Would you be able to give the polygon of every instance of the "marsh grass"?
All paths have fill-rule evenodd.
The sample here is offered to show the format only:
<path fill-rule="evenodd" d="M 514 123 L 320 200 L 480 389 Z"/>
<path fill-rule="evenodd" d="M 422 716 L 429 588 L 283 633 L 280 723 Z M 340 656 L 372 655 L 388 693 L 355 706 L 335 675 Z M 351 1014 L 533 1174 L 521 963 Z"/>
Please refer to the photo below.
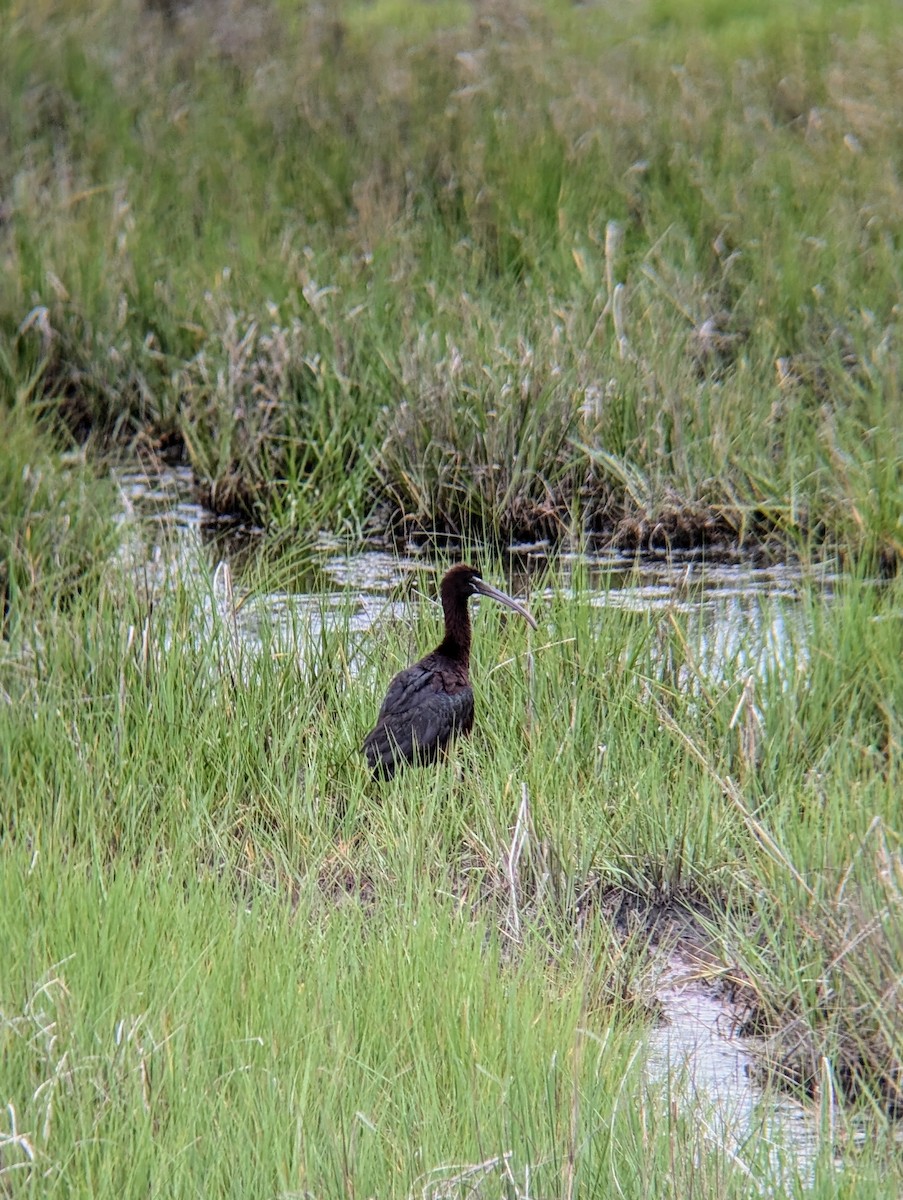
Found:
<path fill-rule="evenodd" d="M 439 529 L 477 537 L 555 536 L 585 529 L 626 544 L 691 544 L 779 539 L 807 550 L 831 542 L 891 565 L 900 555 L 899 183 L 892 172 L 899 120 L 898 35 L 883 5 L 766 5 L 738 15 L 715 3 L 680 14 L 668 6 L 481 5 L 344 5 L 334 11 L 230 5 L 13 8 L 2 54 L 4 270 L 0 304 L 7 392 L 26 391 L 83 436 L 123 438 L 189 460 L 210 503 L 288 530 Z"/>
<path fill-rule="evenodd" d="M 901 1167 L 883 1132 L 899 1103 L 900 846 L 899 587 L 851 575 L 830 602 L 804 582 L 799 625 L 771 599 L 749 609 L 724 657 L 714 656 L 704 607 L 641 612 L 593 605 L 577 574 L 566 592 L 554 571 L 533 585 L 536 634 L 488 605 L 478 609 L 474 672 L 479 718 L 474 737 L 437 771 L 412 771 L 379 789 L 368 778 L 358 749 L 389 676 L 437 636 L 436 606 L 413 606 L 410 626 L 391 611 L 364 634 L 352 620 L 356 597 L 305 607 L 290 621 L 266 621 L 267 576 L 247 577 L 231 601 L 221 576 L 140 571 L 122 554 L 109 558 L 95 588 L 66 597 L 50 587 L 16 591 L 0 668 L 3 811 L 2 996 L 4 1181 L 21 1194 L 188 1192 L 425 1195 L 595 1194 L 609 1186 L 640 1197 L 666 1178 L 710 1196 L 748 1195 L 749 1178 L 784 1179 L 753 1139 L 741 1166 L 643 1074 L 640 1038 L 653 1016 L 662 914 L 682 912 L 745 1006 L 748 1030 L 759 1035 L 764 1072 L 816 1099 L 832 1130 L 825 1154 L 867 1120 L 875 1139 L 834 1170 L 817 1166 L 812 1192 L 879 1195 Z M 64 560 L 98 548 L 83 525 L 66 529 Z M 780 614 L 791 634 L 763 657 L 764 630 Z M 433 593 L 432 571 L 415 588 Z"/>
<path fill-rule="evenodd" d="M 71 453 L 64 469 L 60 467 L 60 451 L 34 414 L 21 407 L 0 410 L 0 440 L 5 448 L 0 459 L 0 494 L 4 498 L 0 515 L 0 597 L 4 635 L 8 632 L 7 621 L 25 613 L 42 597 L 53 596 L 55 604 L 64 606 L 78 596 L 94 597 L 106 559 L 116 545 L 116 533 L 111 518 L 111 503 L 116 490 L 104 472 L 91 465 L 82 453 Z"/>

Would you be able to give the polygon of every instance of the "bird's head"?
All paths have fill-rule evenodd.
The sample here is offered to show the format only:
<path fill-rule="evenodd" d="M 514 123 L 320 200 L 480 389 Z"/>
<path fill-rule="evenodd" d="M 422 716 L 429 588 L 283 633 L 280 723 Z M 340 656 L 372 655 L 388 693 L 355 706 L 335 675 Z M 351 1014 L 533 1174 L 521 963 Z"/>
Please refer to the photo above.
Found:
<path fill-rule="evenodd" d="M 486 596 L 508 607 L 519 614 L 536 630 L 537 624 L 533 617 L 518 601 L 484 581 L 478 569 L 466 564 L 459 564 L 449 570 L 443 578 L 440 588 L 443 605 L 464 602 L 471 596 Z"/>

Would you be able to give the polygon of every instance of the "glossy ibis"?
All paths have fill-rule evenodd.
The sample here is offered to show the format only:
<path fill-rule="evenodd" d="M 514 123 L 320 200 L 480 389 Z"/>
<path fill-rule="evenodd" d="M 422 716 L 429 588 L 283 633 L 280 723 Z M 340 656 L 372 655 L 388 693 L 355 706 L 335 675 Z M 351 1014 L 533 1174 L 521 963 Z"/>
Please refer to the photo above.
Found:
<path fill-rule="evenodd" d="M 474 699 L 469 677 L 471 630 L 468 602 L 470 596 L 486 596 L 507 606 L 522 616 L 534 628 L 538 627 L 529 612 L 514 599 L 483 581 L 478 570 L 461 563 L 449 570 L 441 580 L 440 593 L 445 623 L 445 635 L 438 647 L 419 661 L 396 675 L 391 682 L 374 727 L 364 741 L 363 750 L 375 778 L 389 779 L 405 764 L 424 765 L 435 761 L 455 737 L 469 734 L 473 726 Z"/>

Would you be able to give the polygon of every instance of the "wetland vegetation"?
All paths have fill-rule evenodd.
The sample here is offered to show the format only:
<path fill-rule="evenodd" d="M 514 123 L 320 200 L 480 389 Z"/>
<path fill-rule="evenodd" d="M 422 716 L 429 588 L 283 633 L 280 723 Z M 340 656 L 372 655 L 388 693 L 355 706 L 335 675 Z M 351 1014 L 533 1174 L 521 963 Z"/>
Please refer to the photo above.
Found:
<path fill-rule="evenodd" d="M 903 643 L 900 351 L 900 31 L 889 4 L 415 4 L 56 4 L 11 2 L 0 42 L 0 533 L 0 791 L 0 1191 L 14 1195 L 463 1196 L 889 1196 L 902 1191 Z M 436 563 L 421 554 L 362 623 L 359 593 L 316 574 L 321 531 L 339 539 L 455 532 L 503 585 L 510 538 L 544 536 L 552 546 L 696 547 L 695 572 L 724 547 L 797 562 L 789 587 L 755 598 L 722 646 L 691 571 L 657 604 L 617 605 L 580 556 L 548 562 L 528 579 L 537 633 L 482 606 L 475 618 L 476 731 L 448 763 L 374 787 L 359 750 L 390 676 L 436 641 Z M 646 1069 L 661 974 L 674 949 L 733 1013 L 763 1086 L 795 1097 L 815 1133 L 807 1153 L 754 1125 L 730 1141 L 709 1118 L 709 1101 Z M 109 462 L 185 463 L 212 509 L 251 516 L 281 553 L 254 555 L 223 595 L 210 558 L 148 551 Z"/>
<path fill-rule="evenodd" d="M 900 245 L 900 34 L 888 4 L 770 3 L 735 16 L 726 3 L 700 5 L 694 18 L 670 0 L 628 6 L 498 3 L 292 5 L 195 2 L 166 22 L 150 5 L 12 3 L 0 58 L 3 163 L 0 298 L 4 393 L 39 407 L 77 436 L 188 460 L 210 504 L 293 532 L 423 530 L 518 538 L 592 531 L 625 545 L 768 541 L 841 547 L 894 563 L 901 556 Z"/>

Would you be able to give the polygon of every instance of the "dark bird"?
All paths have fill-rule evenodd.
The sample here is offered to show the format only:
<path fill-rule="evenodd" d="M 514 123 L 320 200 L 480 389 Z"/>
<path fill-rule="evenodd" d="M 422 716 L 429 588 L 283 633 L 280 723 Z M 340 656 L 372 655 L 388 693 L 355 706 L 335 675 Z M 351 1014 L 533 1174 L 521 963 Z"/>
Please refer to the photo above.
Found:
<path fill-rule="evenodd" d="M 438 647 L 419 661 L 396 675 L 391 682 L 374 727 L 364 741 L 363 750 L 374 776 L 389 780 L 404 764 L 423 765 L 434 762 L 456 736 L 466 736 L 472 729 L 474 717 L 474 698 L 469 676 L 471 633 L 468 598 L 475 595 L 490 597 L 519 613 L 535 629 L 538 625 L 528 611 L 511 597 L 483 581 L 478 570 L 462 563 L 450 569 L 441 580 L 440 593 L 445 622 L 445 635 Z"/>

